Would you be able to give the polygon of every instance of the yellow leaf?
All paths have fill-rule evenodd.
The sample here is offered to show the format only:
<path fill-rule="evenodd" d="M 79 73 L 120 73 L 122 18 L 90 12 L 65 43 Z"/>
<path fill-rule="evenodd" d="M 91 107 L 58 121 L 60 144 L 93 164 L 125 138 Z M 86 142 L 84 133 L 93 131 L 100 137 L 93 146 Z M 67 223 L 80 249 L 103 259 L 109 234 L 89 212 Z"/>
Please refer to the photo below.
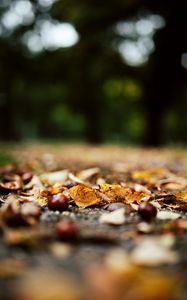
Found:
<path fill-rule="evenodd" d="M 77 185 L 69 189 L 69 193 L 71 197 L 74 201 L 77 206 L 81 208 L 85 208 L 90 206 L 98 204 L 101 202 L 101 198 L 97 195 L 96 190 L 95 192 L 92 188 L 79 184 L 81 185 Z"/>
<path fill-rule="evenodd" d="M 143 197 L 150 197 L 150 194 L 142 191 L 135 191 L 134 189 L 123 187 L 119 185 L 115 184 L 113 185 L 107 184 L 103 184 L 101 185 L 100 186 L 100 192 L 107 196 L 108 200 L 111 202 L 121 201 L 127 204 L 134 203 L 140 203 Z"/>
<path fill-rule="evenodd" d="M 174 182 L 171 182 L 163 184 L 161 186 L 162 189 L 173 190 L 181 189 L 185 187 L 185 185 L 180 183 Z"/>
<path fill-rule="evenodd" d="M 155 168 L 157 169 L 143 170 L 139 170 L 135 171 L 132 173 L 132 177 L 134 180 L 138 180 L 141 179 L 146 181 L 152 179 L 150 178 L 160 177 L 166 174 L 167 172 L 167 170 L 163 168 Z"/>
<path fill-rule="evenodd" d="M 187 202 L 187 190 L 183 190 L 185 191 L 179 191 L 175 193 L 174 192 L 174 196 L 176 197 L 176 200 L 178 200 L 182 201 Z"/>

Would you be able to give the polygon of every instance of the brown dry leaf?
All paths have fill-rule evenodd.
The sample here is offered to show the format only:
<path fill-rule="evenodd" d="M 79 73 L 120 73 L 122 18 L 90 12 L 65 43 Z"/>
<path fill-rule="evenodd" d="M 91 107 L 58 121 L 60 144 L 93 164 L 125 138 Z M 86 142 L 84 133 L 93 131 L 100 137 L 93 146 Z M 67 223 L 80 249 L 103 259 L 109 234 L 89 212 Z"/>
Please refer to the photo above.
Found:
<path fill-rule="evenodd" d="M 63 192 L 64 190 L 63 186 L 58 184 L 53 184 L 55 185 L 46 188 L 41 192 L 41 196 L 46 197 L 48 196 L 57 194 Z"/>
<path fill-rule="evenodd" d="M 173 194 L 176 198 L 176 200 L 183 201 L 187 203 L 187 190 L 182 190 L 184 191 L 180 191 L 176 192 Z"/>
<path fill-rule="evenodd" d="M 180 183 L 174 182 L 168 182 L 170 183 L 161 184 L 161 186 L 159 186 L 163 189 L 170 190 L 172 191 L 173 190 L 181 189 L 185 188 L 186 185 Z"/>
<path fill-rule="evenodd" d="M 184 191 L 179 191 L 174 193 L 173 195 L 174 195 L 176 199 L 174 204 L 172 205 L 173 204 L 167 205 L 173 208 L 178 210 L 182 210 L 187 211 L 187 190 L 182 190 Z"/>
<path fill-rule="evenodd" d="M 35 175 L 34 175 L 30 182 L 26 185 L 25 184 L 25 189 L 30 191 L 29 192 L 33 195 L 31 196 L 21 196 L 21 198 L 26 200 L 28 201 L 32 201 L 41 206 L 45 206 L 47 202 L 46 197 L 43 197 L 43 194 L 44 186 L 41 182 L 39 177 Z"/>
<path fill-rule="evenodd" d="M 115 184 L 114 185 L 108 184 L 101 184 L 99 189 L 100 193 L 104 194 L 106 200 L 107 198 L 108 202 L 111 202 L 124 201 L 127 194 L 127 188 L 124 188 L 119 185 Z"/>
<path fill-rule="evenodd" d="M 123 187 L 119 185 L 102 184 L 104 185 L 100 185 L 100 189 L 99 191 L 107 197 L 109 202 L 113 202 L 120 201 L 127 203 L 125 204 L 136 203 L 140 203 L 143 197 L 150 197 L 150 194 L 142 191 L 135 191 L 134 189 Z"/>
<path fill-rule="evenodd" d="M 21 188 L 21 186 L 20 182 L 16 181 L 9 181 L 11 182 L 0 183 L 0 189 L 4 190 L 8 190 L 12 191 L 17 190 Z"/>
<path fill-rule="evenodd" d="M 138 203 L 138 205 L 141 201 L 145 200 L 148 200 L 150 196 L 150 194 L 143 192 L 130 191 L 126 196 L 125 201 L 125 203 L 129 204 L 134 203 Z"/>
<path fill-rule="evenodd" d="M 176 210 L 187 211 L 187 203 L 186 203 L 182 201 L 173 201 L 169 203 L 168 203 L 164 201 L 159 202 L 163 204 L 161 205 L 163 205 Z"/>
<path fill-rule="evenodd" d="M 186 211 L 187 209 L 187 192 L 186 190 L 184 191 L 178 191 L 174 193 L 166 195 L 160 195 L 159 203 L 163 206 L 165 206 L 169 207 L 173 209 L 179 210 L 183 210 Z"/>
<path fill-rule="evenodd" d="M 23 199 L 33 202 L 38 205 L 41 206 L 46 206 L 47 202 L 47 201 L 46 197 L 43 197 L 39 191 L 35 191 L 33 196 L 26 197 L 22 197 Z"/>
<path fill-rule="evenodd" d="M 97 192 L 93 189 L 84 185 L 80 185 L 77 185 L 69 189 L 69 193 L 71 197 L 74 201 L 77 206 L 81 208 L 85 208 L 90 206 L 98 204 L 101 202 L 101 198 L 98 196 Z"/>
<path fill-rule="evenodd" d="M 20 200 L 21 198 L 16 195 L 12 194 L 10 194 L 6 199 L 6 200 L 3 204 L 0 209 L 2 217 L 3 216 L 5 216 L 7 212 L 11 208 L 12 211 L 16 213 L 17 212 L 19 212 L 20 204 Z"/>

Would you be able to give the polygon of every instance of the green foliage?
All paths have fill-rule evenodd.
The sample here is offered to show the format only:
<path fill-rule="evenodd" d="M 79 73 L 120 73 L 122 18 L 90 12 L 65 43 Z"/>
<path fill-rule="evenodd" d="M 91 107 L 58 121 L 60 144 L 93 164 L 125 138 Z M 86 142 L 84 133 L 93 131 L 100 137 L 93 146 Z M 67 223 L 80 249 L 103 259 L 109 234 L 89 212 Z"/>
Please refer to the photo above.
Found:
<path fill-rule="evenodd" d="M 183 110 L 187 111 L 186 96 L 183 92 L 186 81 L 185 75 L 177 65 L 184 47 L 187 43 L 184 32 L 186 19 L 182 17 L 187 11 L 186 5 L 183 0 L 180 7 L 176 0 L 172 2 L 171 10 L 168 10 L 169 1 L 138 1 L 134 0 L 124 1 L 63 0 L 55 1 L 51 7 L 42 8 L 38 1 L 30 0 L 34 8 L 34 17 L 33 22 L 23 23 L 11 30 L 4 28 L 0 36 L 0 139 L 5 140 L 39 138 L 85 139 L 92 142 L 105 141 L 122 141 L 136 143 L 143 143 L 147 135 L 147 143 L 152 144 L 161 142 L 160 136 L 165 141 L 181 139 L 186 140 L 185 121 L 180 121 L 180 115 Z M 135 29 L 137 23 L 144 15 L 162 15 L 166 22 L 165 29 L 158 31 L 155 40 L 155 51 L 149 61 L 140 67 L 130 67 L 120 54 L 119 47 L 120 42 L 135 40 L 141 36 L 136 31 L 136 35 L 116 32 L 116 25 L 120 22 L 132 22 Z M 37 28 L 42 24 L 41 20 L 51 21 L 55 24 L 66 22 L 74 25 L 79 35 L 79 42 L 72 47 L 52 49 L 44 47 L 42 51 L 35 53 L 28 49 L 23 43 L 26 34 L 34 33 L 40 35 Z M 14 0 L 0 6 L 0 18 L 16 4 Z M 181 89 L 180 97 L 183 109 L 169 105 L 178 98 L 172 96 Z M 145 51 L 146 41 L 142 51 Z"/>
<path fill-rule="evenodd" d="M 6 154 L 8 153 L 2 150 L 0 150 L 0 167 L 2 167 L 9 163 L 13 161 L 13 160 L 9 154 Z"/>
<path fill-rule="evenodd" d="M 51 111 L 51 122 L 53 127 L 62 134 L 60 135 L 63 136 L 67 139 L 71 138 L 82 137 L 82 133 L 84 129 L 85 125 L 85 122 L 84 117 L 78 114 L 72 113 L 67 105 L 59 104 Z"/>

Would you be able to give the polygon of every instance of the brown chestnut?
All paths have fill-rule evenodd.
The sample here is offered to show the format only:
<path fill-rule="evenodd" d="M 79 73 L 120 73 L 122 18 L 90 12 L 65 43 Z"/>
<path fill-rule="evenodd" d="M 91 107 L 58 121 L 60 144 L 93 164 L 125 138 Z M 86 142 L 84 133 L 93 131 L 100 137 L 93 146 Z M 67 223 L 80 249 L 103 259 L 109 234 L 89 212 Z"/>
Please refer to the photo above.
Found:
<path fill-rule="evenodd" d="M 58 193 L 53 195 L 48 196 L 47 202 L 48 206 L 49 209 L 55 211 L 59 211 L 61 212 L 67 210 L 69 205 L 68 200 L 68 198 L 62 193 Z"/>
<path fill-rule="evenodd" d="M 149 222 L 156 217 L 157 213 L 157 210 L 155 206 L 148 202 L 144 202 L 140 204 L 138 208 L 138 213 L 142 218 L 143 219 L 148 222 Z"/>

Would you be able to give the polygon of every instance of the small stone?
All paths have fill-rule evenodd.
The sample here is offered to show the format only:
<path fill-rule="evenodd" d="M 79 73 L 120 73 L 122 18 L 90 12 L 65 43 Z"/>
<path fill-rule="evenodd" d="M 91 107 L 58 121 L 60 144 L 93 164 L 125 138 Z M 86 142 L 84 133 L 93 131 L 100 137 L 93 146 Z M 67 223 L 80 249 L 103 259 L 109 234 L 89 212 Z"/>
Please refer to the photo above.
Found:
<path fill-rule="evenodd" d="M 131 253 L 130 258 L 133 263 L 138 265 L 147 266 L 160 266 L 158 265 L 177 263 L 179 259 L 178 254 L 174 251 L 170 249 L 170 247 L 165 245 L 158 240 L 153 238 L 148 238 L 150 239 L 144 239 L 140 241 L 140 242 Z"/>
<path fill-rule="evenodd" d="M 109 213 L 103 213 L 100 218 L 99 221 L 100 223 L 104 223 L 114 225 L 120 225 L 124 224 L 126 219 L 125 216 L 125 208 L 122 208 L 115 210 Z"/>
<path fill-rule="evenodd" d="M 138 231 L 142 233 L 149 233 L 153 231 L 153 227 L 152 224 L 150 224 L 146 222 L 142 222 L 138 224 L 137 227 Z"/>
<path fill-rule="evenodd" d="M 114 211 L 121 208 L 125 208 L 125 204 L 121 202 L 115 202 L 117 203 L 112 203 L 107 206 L 107 210 L 110 211 Z"/>
<path fill-rule="evenodd" d="M 157 215 L 157 218 L 161 220 L 168 220 L 166 219 L 170 220 L 174 220 L 180 218 L 181 215 L 178 213 L 177 213 L 170 211 L 159 211 Z"/>

